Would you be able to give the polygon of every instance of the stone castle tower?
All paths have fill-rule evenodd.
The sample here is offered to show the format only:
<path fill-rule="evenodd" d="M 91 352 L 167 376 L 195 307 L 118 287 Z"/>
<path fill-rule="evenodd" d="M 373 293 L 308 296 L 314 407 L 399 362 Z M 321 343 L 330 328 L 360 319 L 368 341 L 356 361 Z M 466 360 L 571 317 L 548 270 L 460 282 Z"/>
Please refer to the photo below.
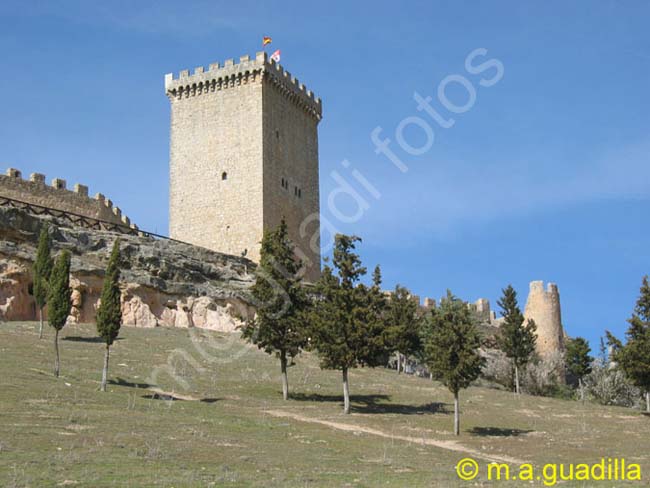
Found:
<path fill-rule="evenodd" d="M 176 78 L 171 74 L 165 75 L 165 90 L 171 105 L 170 182 L 170 237 L 232 255 L 244 255 L 258 262 L 263 230 L 276 227 L 284 216 L 298 255 L 305 264 L 305 280 L 314 281 L 320 275 L 319 182 L 317 126 L 322 116 L 322 101 L 264 53 L 258 53 L 254 59 L 243 55 L 238 63 L 226 59 L 224 66 L 212 63 L 207 71 L 200 67 L 191 75 L 185 70 Z"/>
<path fill-rule="evenodd" d="M 534 281 L 530 283 L 530 290 L 526 304 L 524 313 L 524 317 L 535 321 L 537 328 L 537 352 L 542 357 L 546 356 L 555 351 L 564 351 L 564 332 L 562 326 L 560 300 L 557 284 L 549 283 L 545 291 L 543 281 Z"/>

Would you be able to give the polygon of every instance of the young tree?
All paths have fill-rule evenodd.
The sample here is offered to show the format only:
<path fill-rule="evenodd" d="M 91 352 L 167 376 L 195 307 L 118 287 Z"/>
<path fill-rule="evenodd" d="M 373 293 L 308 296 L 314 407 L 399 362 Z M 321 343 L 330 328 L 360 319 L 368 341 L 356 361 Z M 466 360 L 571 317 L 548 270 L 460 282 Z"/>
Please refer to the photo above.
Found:
<path fill-rule="evenodd" d="M 54 341 L 55 349 L 55 376 L 59 377 L 59 359 L 58 336 L 60 331 L 66 323 L 71 307 L 71 290 L 69 285 L 70 263 L 70 253 L 65 249 L 58 257 L 54 265 L 50 278 L 47 301 L 48 305 L 48 319 L 49 323 L 55 330 L 55 337 Z"/>
<path fill-rule="evenodd" d="M 568 341 L 566 349 L 566 362 L 568 371 L 578 379 L 579 388 L 581 401 L 584 401 L 584 388 L 583 381 L 584 377 L 591 373 L 592 369 L 591 365 L 594 358 L 589 355 L 591 351 L 587 340 L 581 337 L 577 337 L 569 341 Z"/>
<path fill-rule="evenodd" d="M 639 297 L 632 316 L 628 321 L 630 325 L 626 333 L 626 341 L 624 345 L 607 331 L 608 340 L 613 347 L 612 359 L 641 391 L 645 393 L 646 405 L 646 412 L 650 414 L 650 284 L 646 275 L 643 279 Z"/>
<path fill-rule="evenodd" d="M 119 239 L 116 239 L 114 243 L 108 264 L 106 269 L 100 303 L 96 317 L 96 324 L 98 333 L 105 343 L 105 351 L 103 368 L 102 373 L 101 391 L 105 392 L 107 380 L 109 360 L 110 347 L 118 336 L 121 325 L 122 318 L 121 309 L 121 294 L 119 286 L 120 275 L 119 262 L 120 252 Z"/>
<path fill-rule="evenodd" d="M 406 357 L 417 353 L 421 345 L 419 328 L 421 324 L 417 315 L 418 309 L 417 303 L 413 301 L 410 291 L 407 288 L 397 285 L 388 303 L 387 324 L 386 330 L 387 342 L 391 351 L 396 353 L 397 357 L 397 373 L 402 372 L 405 365 L 402 361 L 402 356 Z"/>
<path fill-rule="evenodd" d="M 485 361 L 479 354 L 480 338 L 473 315 L 465 303 L 453 296 L 449 290 L 446 297 L 441 300 L 440 307 L 432 310 L 432 314 L 423 327 L 423 337 L 425 362 L 435 377 L 439 378 L 454 396 L 454 435 L 460 435 L 459 391 L 466 388 L 478 378 Z"/>
<path fill-rule="evenodd" d="M 374 288 L 379 291 L 381 290 L 382 278 L 381 269 L 379 265 L 376 265 L 373 271 L 373 275 L 372 279 L 373 285 Z"/>
<path fill-rule="evenodd" d="M 518 395 L 520 392 L 520 369 L 524 367 L 530 360 L 535 350 L 535 345 L 537 337 L 536 332 L 536 326 L 533 320 L 529 319 L 524 326 L 525 319 L 518 306 L 516 290 L 509 284 L 507 288 L 502 290 L 503 294 L 502 298 L 497 302 L 502 309 L 502 315 L 505 319 L 500 328 L 500 332 L 496 339 L 499 347 L 513 363 L 515 375 L 515 390 Z"/>
<path fill-rule="evenodd" d="M 605 342 L 605 338 L 601 336 L 599 342 L 599 353 L 598 358 L 602 366 L 603 365 L 604 366 L 608 364 L 608 358 L 607 347 Z"/>
<path fill-rule="evenodd" d="M 378 264 L 373 271 L 372 284 L 369 290 L 368 299 L 369 297 L 369 307 L 373 310 L 377 317 L 383 317 L 386 312 L 387 304 L 385 295 L 381 288 L 382 278 L 380 266 Z"/>
<path fill-rule="evenodd" d="M 48 284 L 52 270 L 53 265 L 53 261 L 50 255 L 51 249 L 51 245 L 47 223 L 41 229 L 39 239 L 36 259 L 33 266 L 33 294 L 35 302 L 39 310 L 39 339 L 42 339 L 43 333 L 43 310 L 47 302 Z"/>
<path fill-rule="evenodd" d="M 293 244 L 289 238 L 287 225 L 284 218 L 276 229 L 264 233 L 261 245 L 261 257 L 255 283 L 252 288 L 253 296 L 259 304 L 257 316 L 244 327 L 242 336 L 269 354 L 274 354 L 279 358 L 282 378 L 282 388 L 284 401 L 288 399 L 289 392 L 287 368 L 306 344 L 305 324 L 305 311 L 308 302 L 299 277 L 301 262 L 296 258 Z"/>
<path fill-rule="evenodd" d="M 386 297 L 381 288 L 382 279 L 380 266 L 378 264 L 373 271 L 372 284 L 369 288 L 362 287 L 362 291 L 367 291 L 367 305 L 369 342 L 368 347 L 369 354 L 376 354 L 377 358 L 373 359 L 373 363 L 378 366 L 381 365 L 385 366 L 388 364 L 390 351 L 386 341 L 387 337 L 386 333 L 387 303 Z"/>
<path fill-rule="evenodd" d="M 337 234 L 335 240 L 333 263 L 338 275 L 334 275 L 332 268 L 325 266 L 316 288 L 316 297 L 311 314 L 311 340 L 321 359 L 321 367 L 327 369 L 336 369 L 342 372 L 345 414 L 350 413 L 350 404 L 348 372 L 352 368 L 362 365 L 374 367 L 385 361 L 386 356 L 382 338 L 383 328 L 382 318 L 378 314 L 369 288 L 357 282 L 366 272 L 358 255 L 354 253 L 356 243 L 360 241 L 359 237 Z"/>

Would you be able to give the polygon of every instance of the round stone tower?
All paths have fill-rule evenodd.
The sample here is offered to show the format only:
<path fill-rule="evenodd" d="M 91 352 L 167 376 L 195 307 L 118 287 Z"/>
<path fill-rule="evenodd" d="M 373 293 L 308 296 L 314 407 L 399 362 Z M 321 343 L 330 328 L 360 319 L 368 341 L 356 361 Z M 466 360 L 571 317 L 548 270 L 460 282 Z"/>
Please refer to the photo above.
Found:
<path fill-rule="evenodd" d="M 564 334 L 561 319 L 561 312 L 559 292 L 556 284 L 549 282 L 545 291 L 543 281 L 532 281 L 530 284 L 530 290 L 526 304 L 524 314 L 525 318 L 534 320 L 537 327 L 537 340 L 536 347 L 538 354 L 542 357 L 546 357 L 551 353 L 557 351 L 564 352 Z"/>

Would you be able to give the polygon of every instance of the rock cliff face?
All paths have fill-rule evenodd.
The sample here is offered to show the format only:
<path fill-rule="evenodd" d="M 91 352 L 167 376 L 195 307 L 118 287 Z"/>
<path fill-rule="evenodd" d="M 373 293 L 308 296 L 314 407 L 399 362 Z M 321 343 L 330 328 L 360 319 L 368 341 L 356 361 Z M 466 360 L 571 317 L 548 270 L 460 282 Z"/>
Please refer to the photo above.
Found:
<path fill-rule="evenodd" d="M 64 226 L 51 218 L 32 215 L 15 208 L 0 208 L 0 316 L 7 320 L 35 320 L 37 316 L 36 306 L 30 294 L 31 284 L 31 269 L 36 253 L 38 236 L 43 225 L 49 222 L 54 254 L 66 248 L 72 253 L 72 275 L 71 279 L 73 306 L 69 320 L 75 322 L 93 322 L 101 291 L 104 272 L 114 240 L 119 237 L 121 244 L 122 290 L 122 310 L 123 324 L 144 327 L 166 326 L 185 327 L 193 326 L 225 331 L 235 330 L 243 321 L 253 316 L 254 310 L 248 290 L 254 280 L 253 272 L 255 265 L 246 259 L 219 253 L 180 242 L 119 234 L 76 227 Z"/>

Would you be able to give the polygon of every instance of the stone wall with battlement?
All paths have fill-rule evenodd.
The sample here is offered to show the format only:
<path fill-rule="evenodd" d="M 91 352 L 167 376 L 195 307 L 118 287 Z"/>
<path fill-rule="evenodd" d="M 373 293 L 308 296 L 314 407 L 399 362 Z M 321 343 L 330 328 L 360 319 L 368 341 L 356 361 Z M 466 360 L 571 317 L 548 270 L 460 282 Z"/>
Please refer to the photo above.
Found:
<path fill-rule="evenodd" d="M 77 183 L 68 191 L 66 180 L 58 178 L 52 179 L 50 184 L 46 184 L 46 176 L 39 173 L 32 173 L 28 179 L 23 179 L 21 171 L 10 167 L 4 175 L 0 175 L 0 197 L 3 197 L 31 204 L 76 214 L 98 220 L 126 226 L 137 229 L 127 216 L 123 215 L 121 209 L 113 205 L 112 201 L 100 193 L 90 198 L 88 186 Z"/>
<path fill-rule="evenodd" d="M 485 298 L 480 298 L 471 304 L 471 308 L 475 311 L 478 317 L 481 322 L 486 324 L 495 325 L 495 326 L 499 324 L 495 311 L 491 310 L 491 306 L 489 300 Z"/>
<path fill-rule="evenodd" d="M 474 312 L 481 323 L 494 326 L 500 325 L 500 319 L 496 317 L 496 313 L 491 308 L 489 300 L 484 298 L 480 298 L 473 303 L 467 302 L 468 308 Z M 429 310 L 437 308 L 438 304 L 435 298 L 424 297 L 421 307 L 424 310 Z M 440 300 L 444 300 L 444 297 Z M 419 303 L 419 296 L 418 298 L 417 297 Z"/>
<path fill-rule="evenodd" d="M 560 299 L 558 288 L 556 284 L 549 282 L 545 290 L 543 281 L 531 281 L 530 290 L 524 311 L 524 317 L 535 321 L 537 328 L 537 336 L 536 350 L 540 357 L 544 358 L 558 352 L 565 352 L 565 335 L 562 323 Z M 490 301 L 485 298 L 480 298 L 473 302 L 467 302 L 467 307 L 475 313 L 481 324 L 499 328 L 504 322 L 504 317 L 498 317 L 495 311 L 491 309 Z M 428 311 L 436 308 L 438 304 L 435 299 L 426 296 L 420 305 L 420 297 L 412 294 L 412 299 L 419 304 L 422 311 Z M 392 291 L 384 291 L 387 298 L 392 295 Z"/>

